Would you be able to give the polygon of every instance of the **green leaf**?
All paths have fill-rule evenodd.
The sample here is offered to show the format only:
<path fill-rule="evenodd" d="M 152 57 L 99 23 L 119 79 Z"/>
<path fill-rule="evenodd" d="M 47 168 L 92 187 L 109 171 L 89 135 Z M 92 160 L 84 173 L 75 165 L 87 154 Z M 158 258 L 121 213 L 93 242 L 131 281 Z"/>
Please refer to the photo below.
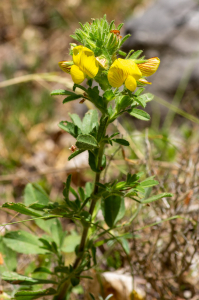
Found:
<path fill-rule="evenodd" d="M 125 95 L 123 96 L 118 96 L 116 99 L 116 108 L 118 112 L 121 110 L 125 109 L 127 107 L 132 104 L 133 100 L 134 99 L 128 96 L 129 95 Z"/>
<path fill-rule="evenodd" d="M 145 88 L 140 87 L 142 88 L 138 88 L 134 94 L 135 96 L 139 96 L 145 89 Z"/>
<path fill-rule="evenodd" d="M 96 139 L 92 136 L 88 134 L 81 134 L 83 135 L 79 135 L 77 138 L 76 146 L 81 150 L 91 150 L 98 147 L 98 144 Z"/>
<path fill-rule="evenodd" d="M 80 279 L 76 277 L 72 277 L 71 279 L 71 283 L 73 287 L 78 285 L 80 281 Z"/>
<path fill-rule="evenodd" d="M 79 196 L 80 194 L 81 201 L 84 201 L 85 200 L 85 196 L 84 189 L 81 187 L 79 187 L 78 190 Z"/>
<path fill-rule="evenodd" d="M 124 216 L 125 211 L 124 198 L 117 196 L 112 195 L 104 199 L 102 199 L 101 206 L 104 218 L 106 223 L 109 227 L 113 227 L 116 223 L 118 221 Z"/>
<path fill-rule="evenodd" d="M 97 172 L 97 173 L 101 171 L 97 169 L 96 162 L 96 158 L 94 154 L 90 151 L 89 152 L 89 157 L 88 161 L 91 169 L 93 172 Z"/>
<path fill-rule="evenodd" d="M 33 272 L 34 273 L 42 273 L 53 274 L 50 270 L 44 267 L 40 267 L 36 268 Z"/>
<path fill-rule="evenodd" d="M 76 96 L 76 94 L 70 91 L 65 90 L 61 89 L 58 89 L 53 91 L 52 90 L 51 95 L 71 95 L 75 94 Z"/>
<path fill-rule="evenodd" d="M 153 202 L 158 200 L 164 197 L 171 197 L 174 195 L 170 193 L 161 193 L 163 194 L 159 194 L 146 199 L 142 201 L 142 204 L 145 204 Z"/>
<path fill-rule="evenodd" d="M 67 199 L 69 199 L 69 195 L 70 187 L 72 176 L 73 175 L 69 174 L 66 181 L 65 187 L 63 193 L 64 197 Z"/>
<path fill-rule="evenodd" d="M 78 135 L 81 134 L 81 129 L 76 125 L 70 122 L 66 121 L 61 121 L 58 125 L 59 127 L 73 136 L 73 137 L 77 138 Z M 64 124 L 65 123 L 67 124 Z"/>
<path fill-rule="evenodd" d="M 82 133 L 84 134 L 88 134 L 94 129 L 92 128 L 98 127 L 98 114 L 97 110 L 89 110 L 85 115 L 82 122 Z"/>
<path fill-rule="evenodd" d="M 50 228 L 52 224 L 54 221 L 54 219 L 45 220 L 41 219 L 37 219 L 39 220 L 35 220 L 35 222 L 39 228 L 40 228 L 44 231 L 50 234 L 51 234 L 51 232 Z"/>
<path fill-rule="evenodd" d="M 111 138 L 121 133 L 117 132 L 113 134 L 109 137 Z"/>
<path fill-rule="evenodd" d="M 89 295 L 91 299 L 91 300 L 95 300 L 95 296 L 94 298 L 93 294 L 89 293 Z"/>
<path fill-rule="evenodd" d="M 2 206 L 2 207 L 7 208 L 11 210 L 13 210 L 22 214 L 27 215 L 38 217 L 40 217 L 44 215 L 39 213 L 38 213 L 34 210 L 30 208 L 28 208 L 22 203 L 4 203 Z"/>
<path fill-rule="evenodd" d="M 135 52 L 128 58 L 131 59 L 136 59 L 142 54 L 143 50 L 139 50 Z"/>
<path fill-rule="evenodd" d="M 108 125 L 109 116 L 102 116 L 100 120 L 100 125 L 98 131 L 97 137 L 97 141 L 100 142 L 102 137 L 103 137 L 106 129 L 107 123 Z"/>
<path fill-rule="evenodd" d="M 69 112 L 69 115 L 74 124 L 80 128 L 81 130 L 82 126 L 82 123 L 80 117 L 76 114 L 70 114 Z"/>
<path fill-rule="evenodd" d="M 140 184 L 141 187 L 149 187 L 154 186 L 158 184 L 159 184 L 159 182 L 155 180 L 147 179 L 142 182 Z"/>
<path fill-rule="evenodd" d="M 33 291 L 19 291 L 16 293 L 15 294 L 15 299 L 18 300 L 31 300 L 38 299 L 38 298 L 47 296 L 54 295 L 57 293 L 55 289 L 51 288 L 49 288 L 49 289 Z"/>
<path fill-rule="evenodd" d="M 107 101 L 112 101 L 115 97 L 115 95 L 112 90 L 108 90 L 103 94 L 103 98 Z"/>
<path fill-rule="evenodd" d="M 69 161 L 78 155 L 85 151 L 86 150 L 76 150 L 75 152 L 71 154 L 68 158 L 68 162 Z"/>
<path fill-rule="evenodd" d="M 27 254 L 45 254 L 46 252 L 47 251 L 39 247 L 43 246 L 42 245 L 37 236 L 34 235 L 25 231 L 20 230 L 18 231 L 11 231 L 5 234 L 3 240 L 7 247 L 8 247 L 17 252 Z"/>
<path fill-rule="evenodd" d="M 120 238 L 120 240 L 126 253 L 129 254 L 130 254 L 130 250 L 128 241 L 126 241 L 128 240 L 124 238 Z"/>
<path fill-rule="evenodd" d="M 136 118 L 141 120 L 148 121 L 150 120 L 150 116 L 149 114 L 142 110 L 133 108 L 130 113 L 130 115 Z"/>
<path fill-rule="evenodd" d="M 47 283 L 52 283 L 56 284 L 56 282 L 52 280 L 40 279 L 33 278 L 21 275 L 17 274 L 19 273 L 6 271 L 2 273 L 2 279 L 9 282 L 13 284 L 31 285 Z"/>
<path fill-rule="evenodd" d="M 111 140 L 121 145 L 125 146 L 129 146 L 130 145 L 128 141 L 124 139 L 113 139 Z"/>
<path fill-rule="evenodd" d="M 65 233 L 63 231 L 61 223 L 59 220 L 59 219 L 56 218 L 51 226 L 51 230 L 53 239 L 59 248 L 61 246 L 63 239 L 65 235 Z"/>
<path fill-rule="evenodd" d="M 128 34 L 125 36 L 124 36 L 122 40 L 121 40 L 119 45 L 121 45 L 118 47 L 121 47 L 126 40 L 132 35 Z"/>
<path fill-rule="evenodd" d="M 37 203 L 47 205 L 50 199 L 49 198 L 47 194 L 43 188 L 37 184 L 28 183 L 25 188 L 24 193 L 24 202 L 27 206 L 31 204 L 36 202 Z"/>
<path fill-rule="evenodd" d="M 134 97 L 135 102 L 136 102 L 144 108 L 146 107 L 146 102 L 140 97 L 142 96 L 138 97 Z M 133 102 L 133 104 L 134 104 L 134 103 Z"/>
<path fill-rule="evenodd" d="M 81 237 L 74 232 L 73 233 L 73 234 L 66 236 L 64 240 L 63 244 L 61 248 L 62 251 L 67 253 L 74 252 L 76 247 L 80 242 Z"/>
<path fill-rule="evenodd" d="M 146 93 L 138 97 L 141 98 L 146 102 L 146 103 L 152 101 L 154 97 L 154 95 L 150 93 Z"/>
<path fill-rule="evenodd" d="M 8 271 L 6 270 L 12 271 L 16 269 L 17 265 L 17 261 L 16 252 L 11 249 L 7 247 L 3 240 L 3 237 L 0 236 L 0 253 L 1 253 L 3 257 L 4 263 L 0 265 L 0 272 L 2 275 L 3 271 Z"/>
<path fill-rule="evenodd" d="M 82 95 L 78 94 L 80 95 L 74 93 L 74 94 L 69 96 L 63 100 L 63 104 L 66 103 L 70 102 L 77 99 L 82 98 Z"/>
<path fill-rule="evenodd" d="M 77 87 L 81 89 L 87 93 L 87 89 L 84 87 L 78 84 L 74 84 L 73 89 L 74 92 Z"/>

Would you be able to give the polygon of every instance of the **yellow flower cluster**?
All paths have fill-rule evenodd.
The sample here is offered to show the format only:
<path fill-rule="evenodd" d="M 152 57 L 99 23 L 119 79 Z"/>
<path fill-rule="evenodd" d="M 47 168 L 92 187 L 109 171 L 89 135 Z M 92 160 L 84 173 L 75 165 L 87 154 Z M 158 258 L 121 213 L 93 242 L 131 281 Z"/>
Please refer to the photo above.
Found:
<path fill-rule="evenodd" d="M 109 84 L 113 87 L 118 88 L 124 84 L 128 90 L 133 92 L 137 86 L 137 82 L 148 84 L 152 84 L 141 76 L 150 76 L 156 72 L 159 66 L 160 62 L 159 58 L 155 57 L 147 60 L 144 64 L 136 64 L 133 60 L 129 59 L 123 59 L 119 58 L 114 61 L 110 68 L 108 72 L 108 78 Z M 73 62 L 61 61 L 59 64 L 60 68 L 64 71 L 71 74 L 72 79 L 74 83 L 79 84 L 83 82 L 86 77 L 93 78 L 98 74 L 99 68 L 101 64 L 98 58 L 96 58 L 94 54 L 91 50 L 86 47 L 82 46 L 77 46 L 73 48 Z"/>

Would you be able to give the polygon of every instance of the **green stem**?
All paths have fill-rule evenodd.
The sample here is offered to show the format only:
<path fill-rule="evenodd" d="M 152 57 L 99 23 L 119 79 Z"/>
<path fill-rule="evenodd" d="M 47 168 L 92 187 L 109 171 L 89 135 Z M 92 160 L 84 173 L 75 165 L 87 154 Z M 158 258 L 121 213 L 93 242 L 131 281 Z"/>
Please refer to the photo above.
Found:
<path fill-rule="evenodd" d="M 73 266 L 74 270 L 78 267 L 82 259 L 84 252 L 86 244 L 89 228 L 88 226 L 84 227 L 78 252 L 81 253 L 76 259 Z M 63 282 L 59 290 L 59 294 L 54 297 L 54 300 L 64 300 L 66 296 L 68 290 L 70 286 L 70 282 L 67 280 L 64 282 Z M 101 166 L 104 149 L 104 143 L 102 142 L 99 149 L 98 156 L 98 168 L 99 170 Z M 96 173 L 95 177 L 95 181 L 93 193 L 93 196 L 97 195 L 98 191 L 98 187 L 97 183 L 99 183 L 100 179 L 100 173 Z M 92 218 L 96 203 L 98 199 L 95 197 L 94 197 L 91 202 L 89 212 Z"/>

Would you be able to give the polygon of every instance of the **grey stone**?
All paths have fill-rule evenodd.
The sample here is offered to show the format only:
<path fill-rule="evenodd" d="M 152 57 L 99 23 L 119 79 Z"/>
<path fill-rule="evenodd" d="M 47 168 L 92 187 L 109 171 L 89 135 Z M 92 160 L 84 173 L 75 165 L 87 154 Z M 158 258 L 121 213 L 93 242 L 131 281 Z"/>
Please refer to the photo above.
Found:
<path fill-rule="evenodd" d="M 140 16 L 136 17 L 132 17 L 128 20 L 124 29 L 124 34 L 130 33 L 131 37 L 126 42 L 123 49 L 126 51 L 133 49 L 137 50 L 140 49 L 144 50 L 146 58 L 157 56 L 160 58 L 161 62 L 159 69 L 154 75 L 148 78 L 153 84 L 147 90 L 168 101 L 172 100 L 179 86 L 180 82 L 184 81 L 183 93 L 186 100 L 189 93 L 194 92 L 194 100 L 190 97 L 190 101 L 199 101 L 199 0 L 158 0 L 152 5 Z M 196 106 L 198 110 L 198 104 Z"/>

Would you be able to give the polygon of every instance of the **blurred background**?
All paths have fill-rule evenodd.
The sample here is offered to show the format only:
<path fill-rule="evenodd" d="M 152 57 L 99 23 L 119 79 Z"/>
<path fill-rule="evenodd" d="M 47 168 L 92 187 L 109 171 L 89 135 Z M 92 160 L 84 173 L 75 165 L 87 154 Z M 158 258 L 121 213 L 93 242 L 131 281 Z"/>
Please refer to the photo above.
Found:
<path fill-rule="evenodd" d="M 111 150 L 107 149 L 107 158 L 113 160 L 106 175 L 108 179 L 116 177 L 122 178 L 128 170 L 132 172 L 145 170 L 149 176 L 155 175 L 161 186 L 155 192 L 165 191 L 175 193 L 171 203 L 165 201 L 153 205 L 150 214 L 146 207 L 134 227 L 144 225 L 179 214 L 188 217 L 188 221 L 177 222 L 149 228 L 140 235 L 141 243 L 129 242 L 129 254 L 134 260 L 136 274 L 151 284 L 148 289 L 151 299 L 160 299 L 162 292 L 168 294 L 166 299 L 199 299 L 194 297 L 198 295 L 198 262 L 197 245 L 198 230 L 190 220 L 198 221 L 198 197 L 199 145 L 198 141 L 199 117 L 199 2 L 195 0 L 107 0 L 7 0 L 0 2 L 0 197 L 0 203 L 22 201 L 24 187 L 29 182 L 38 182 L 47 192 L 53 201 L 61 201 L 63 184 L 68 173 L 72 173 L 73 186 L 84 185 L 93 178 L 93 174 L 88 170 L 87 157 L 79 155 L 74 161 L 66 162 L 70 152 L 69 148 L 74 142 L 71 136 L 59 129 L 58 123 L 63 120 L 69 120 L 68 111 L 82 115 L 88 110 L 88 103 L 81 104 L 77 101 L 63 105 L 61 97 L 50 97 L 50 91 L 59 88 L 72 88 L 70 76 L 59 69 L 58 62 L 69 59 L 69 43 L 74 42 L 70 36 L 79 26 L 78 22 L 84 23 L 94 18 L 102 18 L 106 13 L 108 22 L 114 19 L 116 25 L 122 22 L 126 23 L 121 31 L 122 35 L 130 33 L 132 37 L 124 44 L 123 51 L 143 49 L 147 58 L 157 56 L 162 60 L 159 69 L 151 78 L 152 86 L 147 87 L 147 91 L 155 94 L 155 99 L 148 108 L 151 115 L 151 122 L 144 125 L 126 117 L 118 123 L 117 131 L 130 141 L 130 148 L 123 151 L 117 150 L 113 159 Z M 102 267 L 106 270 L 115 270 L 126 267 L 127 262 L 114 244 L 113 260 L 107 258 L 110 249 L 103 249 L 105 260 Z M 4 209 L 1 213 L 1 221 L 19 220 Z M 162 251 L 155 250 L 158 239 L 162 236 Z M 135 207 L 129 204 L 127 210 L 127 220 Z M 168 239 L 170 233 L 177 235 L 175 239 Z M 65 224 L 69 230 L 74 228 L 73 224 Z M 166 279 L 167 276 L 174 276 L 175 280 Z M 177 232 L 182 232 L 184 236 L 179 238 Z M 6 229 L 19 229 L 18 225 Z M 142 253 L 141 257 L 137 258 L 135 253 Z M 117 129 L 113 127 L 108 130 L 113 132 Z M 180 264 L 183 256 L 184 264 Z M 158 281 L 159 276 L 164 278 Z"/>

